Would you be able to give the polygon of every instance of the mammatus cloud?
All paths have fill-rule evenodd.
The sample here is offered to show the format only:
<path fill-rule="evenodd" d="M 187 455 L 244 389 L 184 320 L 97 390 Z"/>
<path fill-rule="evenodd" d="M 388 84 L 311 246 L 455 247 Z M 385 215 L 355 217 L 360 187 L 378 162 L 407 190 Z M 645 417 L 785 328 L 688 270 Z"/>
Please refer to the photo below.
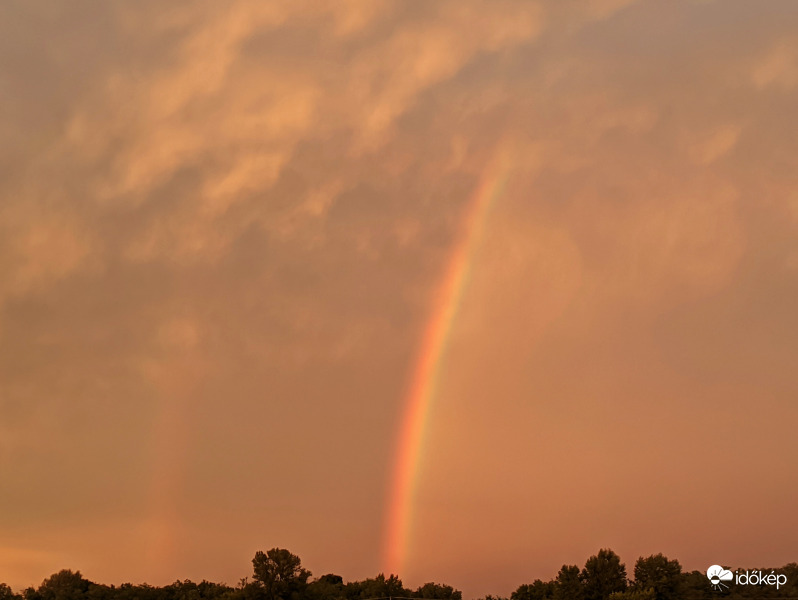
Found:
<path fill-rule="evenodd" d="M 266 193 L 273 186 L 299 144 L 319 144 L 336 135 L 344 156 L 386 143 L 395 122 L 424 90 L 453 76 L 479 53 L 495 52 L 532 39 L 540 28 L 540 10 L 535 4 L 506 10 L 483 11 L 454 4 L 429 9 L 403 10 L 388 2 L 367 10 L 337 8 L 322 14 L 300 4 L 263 7 L 245 1 L 218 11 L 182 9 L 186 14 L 166 16 L 165 30 L 174 32 L 175 42 L 163 62 L 141 65 L 137 78 L 123 73 L 111 74 L 95 97 L 70 118 L 65 151 L 106 163 L 94 178 L 92 194 L 106 208 L 147 203 L 147 195 L 182 171 L 197 179 L 192 189 L 196 197 L 173 208 L 134 239 L 125 253 L 134 261 L 162 253 L 179 260 L 194 255 L 216 259 L 242 231 L 254 222 L 268 231 L 279 227 L 283 218 L 263 195 L 253 202 L 253 195 Z M 281 29 L 313 30 L 317 56 L 305 58 L 259 55 L 259 44 L 267 45 Z M 131 36 L 143 16 L 126 12 L 119 18 L 124 32 Z M 377 21 L 384 33 L 362 39 L 367 22 Z M 228 227 L 219 227 L 219 217 L 229 215 Z M 233 216 L 233 204 L 249 203 Z M 358 44 L 365 50 L 354 54 L 348 46 Z M 122 145 L 111 150 L 112 142 L 122 138 Z M 459 35 L 462 30 L 473 30 L 471 37 Z"/>

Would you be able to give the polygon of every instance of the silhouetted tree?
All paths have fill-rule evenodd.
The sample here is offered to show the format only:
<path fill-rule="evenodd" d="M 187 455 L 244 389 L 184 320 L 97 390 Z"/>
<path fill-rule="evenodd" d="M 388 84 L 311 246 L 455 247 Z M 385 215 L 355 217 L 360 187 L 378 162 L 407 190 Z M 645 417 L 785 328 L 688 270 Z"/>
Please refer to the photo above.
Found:
<path fill-rule="evenodd" d="M 531 584 L 524 584 L 518 587 L 511 595 L 511 600 L 548 600 L 553 598 L 556 584 L 553 581 L 547 582 L 537 579 Z"/>
<path fill-rule="evenodd" d="M 11 587 L 4 583 L 0 583 L 0 600 L 17 600 L 21 597 L 14 593 Z"/>
<path fill-rule="evenodd" d="M 678 596 L 682 570 L 680 563 L 676 560 L 670 560 L 661 554 L 644 557 L 640 557 L 634 567 L 635 589 L 640 590 L 653 589 L 656 600 L 675 600 Z"/>
<path fill-rule="evenodd" d="M 387 579 L 381 572 L 376 578 L 350 583 L 345 586 L 345 594 L 347 599 L 354 600 L 360 600 L 370 598 L 397 597 L 410 597 L 411 593 L 409 589 L 404 588 L 401 580 L 395 575 L 390 575 Z"/>
<path fill-rule="evenodd" d="M 421 598 L 429 600 L 462 600 L 462 593 L 451 586 L 429 582 L 419 587 L 412 595 L 417 598 Z"/>
<path fill-rule="evenodd" d="M 581 573 L 581 578 L 584 585 L 585 596 L 586 600 L 607 600 L 611 593 L 625 591 L 627 584 L 625 565 L 620 561 L 620 557 L 610 549 L 601 549 L 598 554 L 590 557 L 587 561 Z"/>
<path fill-rule="evenodd" d="M 304 591 L 311 573 L 302 567 L 300 558 L 285 549 L 273 548 L 265 553 L 258 551 L 253 559 L 254 579 L 261 587 L 267 600 L 290 600 Z"/>
<path fill-rule="evenodd" d="M 37 591 L 38 595 L 41 600 L 85 600 L 86 594 L 91 584 L 91 582 L 82 577 L 79 571 L 74 572 L 68 569 L 64 569 L 52 575 L 43 581 Z"/>
<path fill-rule="evenodd" d="M 708 588 L 708 580 L 705 572 L 696 571 L 683 573 L 680 579 L 680 597 L 693 598 L 701 598 L 705 596 L 712 590 Z"/>
<path fill-rule="evenodd" d="M 344 586 L 342 577 L 334 574 L 326 574 L 307 585 L 305 595 L 308 600 L 338 600 L 344 598 Z"/>
<path fill-rule="evenodd" d="M 224 600 L 260 600 L 263 596 L 263 590 L 259 583 L 255 582 L 251 582 L 246 578 L 242 578 L 236 588 L 227 593 L 223 596 Z"/>
<path fill-rule="evenodd" d="M 555 584 L 554 596 L 555 600 L 584 600 L 585 594 L 584 585 L 580 575 L 580 568 L 576 565 L 563 565 L 558 574 L 555 580 Z"/>
<path fill-rule="evenodd" d="M 609 595 L 609 600 L 655 600 L 655 593 L 653 588 L 628 588 L 622 592 L 615 592 Z"/>
<path fill-rule="evenodd" d="M 462 593 L 450 586 L 431 582 L 423 585 L 411 592 L 395 574 L 386 578 L 382 573 L 375 578 L 346 583 L 340 575 L 326 574 L 309 583 L 310 572 L 303 568 L 300 559 L 286 550 L 275 548 L 266 553 L 258 552 L 253 560 L 254 580 L 242 579 L 235 588 L 203 580 L 200 584 L 188 580 L 178 581 L 163 587 L 125 583 L 118 586 L 93 583 L 77 572 L 62 570 L 45 579 L 38 588 L 30 587 L 15 595 L 8 585 L 0 583 L 0 600 L 361 600 L 392 597 L 397 600 L 404 597 L 413 600 L 462 600 Z M 587 560 L 583 569 L 573 565 L 563 565 L 555 579 L 548 581 L 536 580 L 532 583 L 519 586 L 509 599 L 490 595 L 479 600 L 682 600 L 794 600 L 798 597 L 798 564 L 792 563 L 777 569 L 750 566 L 747 570 L 786 575 L 786 582 L 778 589 L 773 585 L 731 585 L 729 590 L 720 595 L 713 591 L 704 571 L 683 572 L 678 561 L 669 559 L 660 554 L 639 558 L 635 564 L 633 585 L 627 585 L 625 568 L 616 554 L 607 548 Z"/>

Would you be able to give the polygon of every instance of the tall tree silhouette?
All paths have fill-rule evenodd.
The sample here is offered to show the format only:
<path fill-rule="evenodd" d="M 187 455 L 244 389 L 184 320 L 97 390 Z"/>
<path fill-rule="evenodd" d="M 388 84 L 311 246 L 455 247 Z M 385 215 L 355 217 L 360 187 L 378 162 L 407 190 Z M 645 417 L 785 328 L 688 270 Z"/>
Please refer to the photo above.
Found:
<path fill-rule="evenodd" d="M 584 587 L 586 600 L 606 600 L 611 593 L 624 591 L 627 585 L 626 570 L 618 555 L 610 549 L 601 549 L 598 554 L 590 557 L 587 561 L 581 573 L 581 577 Z"/>
<path fill-rule="evenodd" d="M 661 554 L 645 557 L 640 557 L 637 561 L 634 568 L 635 588 L 642 590 L 653 589 L 656 600 L 675 600 L 678 594 L 682 568 L 678 560 L 670 560 Z"/>
<path fill-rule="evenodd" d="M 580 576 L 580 568 L 576 565 L 563 565 L 559 572 L 555 580 L 556 584 L 554 592 L 554 596 L 555 600 L 584 600 L 585 594 L 585 587 Z"/>
<path fill-rule="evenodd" d="M 302 567 L 300 558 L 285 549 L 273 548 L 265 553 L 258 551 L 252 561 L 254 572 L 253 578 L 262 589 L 266 600 L 289 600 L 300 595 L 305 589 L 311 573 Z"/>

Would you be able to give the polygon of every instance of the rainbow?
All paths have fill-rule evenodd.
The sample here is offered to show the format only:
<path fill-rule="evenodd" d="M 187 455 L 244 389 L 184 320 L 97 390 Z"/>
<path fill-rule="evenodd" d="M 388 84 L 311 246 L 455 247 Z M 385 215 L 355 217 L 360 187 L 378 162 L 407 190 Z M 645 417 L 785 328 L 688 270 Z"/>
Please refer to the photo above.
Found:
<path fill-rule="evenodd" d="M 485 169 L 464 216 L 459 241 L 454 247 L 442 282 L 434 300 L 434 308 L 425 329 L 404 402 L 404 407 L 396 446 L 385 517 L 382 560 L 382 569 L 385 574 L 398 574 L 403 570 L 408 552 L 413 515 L 412 511 L 429 411 L 435 395 L 452 327 L 468 283 L 472 264 L 480 245 L 491 206 L 503 191 L 509 170 L 506 154 L 499 152 Z"/>

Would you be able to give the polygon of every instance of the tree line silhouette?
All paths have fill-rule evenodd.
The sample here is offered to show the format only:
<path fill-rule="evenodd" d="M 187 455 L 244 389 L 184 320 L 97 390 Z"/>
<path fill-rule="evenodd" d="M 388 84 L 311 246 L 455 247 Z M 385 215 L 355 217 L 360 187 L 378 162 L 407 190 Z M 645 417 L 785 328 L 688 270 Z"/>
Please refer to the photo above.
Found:
<path fill-rule="evenodd" d="M 416 600 L 462 600 L 462 593 L 448 585 L 429 582 L 413 590 L 404 587 L 401 580 L 395 575 L 377 577 L 360 581 L 344 582 L 342 576 L 329 574 L 313 579 L 311 573 L 302 566 L 300 558 L 285 549 L 274 548 L 266 552 L 258 551 L 252 561 L 253 571 L 252 579 L 244 578 L 235 586 L 205 581 L 198 583 L 186 580 L 161 587 L 125 583 L 118 586 L 95 583 L 83 577 L 79 571 L 62 570 L 45 579 L 38 588 L 30 587 L 16 594 L 7 584 L 0 583 L 0 600 Z M 777 588 L 772 585 L 730 585 L 727 590 L 714 591 L 705 573 L 700 571 L 684 572 L 678 560 L 671 560 L 661 554 L 638 558 L 634 566 L 632 579 L 628 578 L 626 568 L 616 553 L 609 549 L 601 549 L 597 554 L 589 557 L 581 570 L 577 565 L 563 565 L 554 579 L 547 581 L 537 580 L 520 586 L 507 598 L 489 595 L 479 600 L 712 600 L 765 599 L 798 600 L 798 564 L 790 563 L 778 569 L 762 568 L 756 570 L 769 574 L 773 572 L 786 575 L 787 583 Z"/>

